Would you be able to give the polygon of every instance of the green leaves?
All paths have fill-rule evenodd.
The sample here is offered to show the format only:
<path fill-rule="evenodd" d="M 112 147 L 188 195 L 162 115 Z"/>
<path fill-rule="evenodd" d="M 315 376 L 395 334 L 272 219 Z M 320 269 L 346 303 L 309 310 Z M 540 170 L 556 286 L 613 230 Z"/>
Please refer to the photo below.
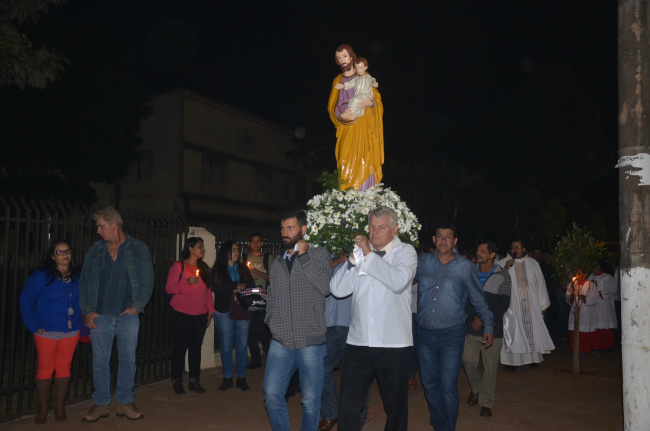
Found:
<path fill-rule="evenodd" d="M 567 231 L 557 244 L 553 253 L 552 263 L 556 271 L 559 280 L 565 285 L 574 276 L 580 271 L 588 276 L 590 273 L 595 271 L 598 266 L 598 261 L 607 255 L 607 251 L 599 245 L 597 240 L 592 236 L 591 232 L 584 230 L 574 223 L 571 229 Z"/>

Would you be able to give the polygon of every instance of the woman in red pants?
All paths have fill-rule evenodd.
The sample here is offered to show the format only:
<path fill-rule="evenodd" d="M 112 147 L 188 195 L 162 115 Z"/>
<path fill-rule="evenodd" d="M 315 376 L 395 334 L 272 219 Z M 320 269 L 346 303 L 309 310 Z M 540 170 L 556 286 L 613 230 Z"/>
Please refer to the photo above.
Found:
<path fill-rule="evenodd" d="M 38 408 L 35 422 L 39 424 L 46 423 L 54 375 L 55 397 L 55 421 L 60 422 L 66 421 L 65 405 L 71 378 L 70 368 L 79 337 L 81 311 L 79 305 L 79 268 L 76 264 L 69 241 L 55 240 L 49 247 L 38 268 L 29 278 L 20 297 L 20 310 L 26 327 L 33 334 L 38 360 L 38 368 L 36 379 Z"/>

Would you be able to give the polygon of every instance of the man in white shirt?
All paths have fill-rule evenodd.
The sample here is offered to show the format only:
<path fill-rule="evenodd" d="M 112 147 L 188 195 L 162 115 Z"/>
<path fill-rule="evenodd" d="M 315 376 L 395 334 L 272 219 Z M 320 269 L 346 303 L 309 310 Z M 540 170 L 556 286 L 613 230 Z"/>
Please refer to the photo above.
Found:
<path fill-rule="evenodd" d="M 369 237 L 358 235 L 355 239 L 355 247 L 347 267 L 337 272 L 330 282 L 331 293 L 338 298 L 352 294 L 351 322 L 341 369 L 338 427 L 339 431 L 360 430 L 360 415 L 365 405 L 369 387 L 375 375 L 381 388 L 382 400 L 387 416 L 386 429 L 406 431 L 408 422 L 408 390 L 409 370 L 413 346 L 411 322 L 411 286 L 417 265 L 417 254 L 412 246 L 401 242 L 398 237 L 397 214 L 391 208 L 379 207 L 369 214 Z"/>

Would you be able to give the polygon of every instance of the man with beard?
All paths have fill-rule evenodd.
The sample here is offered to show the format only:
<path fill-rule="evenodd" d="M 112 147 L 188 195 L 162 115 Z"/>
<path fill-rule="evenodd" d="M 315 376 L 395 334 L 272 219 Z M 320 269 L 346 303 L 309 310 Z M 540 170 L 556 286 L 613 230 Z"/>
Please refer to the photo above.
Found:
<path fill-rule="evenodd" d="M 347 122 L 341 118 L 341 114 L 347 110 L 350 101 L 354 96 L 354 88 L 338 90 L 336 84 L 345 84 L 356 76 L 354 64 L 358 62 L 353 49 L 348 45 L 340 45 L 335 52 L 335 61 L 341 68 L 342 73 L 335 78 L 332 85 L 328 108 L 331 120 L 336 128 L 337 142 L 335 152 L 337 167 L 341 181 L 341 189 L 353 188 L 357 190 L 364 190 L 380 182 L 383 176 L 382 169 L 384 158 L 383 123 L 383 106 L 379 92 L 373 87 L 374 102 L 363 98 L 358 108 L 368 108 L 363 116 L 357 118 L 351 122 Z"/>
<path fill-rule="evenodd" d="M 299 209 L 290 209 L 280 215 L 282 240 L 285 250 L 274 262 L 271 268 L 270 282 L 272 287 L 268 292 L 266 322 L 273 334 L 268 354 L 264 382 L 265 404 L 273 431 L 291 429 L 285 398 L 286 391 L 294 371 L 299 370 L 303 412 L 301 430 L 314 430 L 318 429 L 324 374 L 324 359 L 326 352 L 326 328 L 325 311 L 326 297 L 330 292 L 329 284 L 332 273 L 332 262 L 327 249 L 308 244 L 303 238 L 307 230 L 306 213 Z"/>

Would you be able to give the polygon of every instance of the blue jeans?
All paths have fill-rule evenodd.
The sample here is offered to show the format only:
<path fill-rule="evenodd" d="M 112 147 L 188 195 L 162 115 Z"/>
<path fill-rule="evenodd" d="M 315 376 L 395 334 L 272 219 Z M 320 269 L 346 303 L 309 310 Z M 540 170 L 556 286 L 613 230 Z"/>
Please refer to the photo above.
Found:
<path fill-rule="evenodd" d="M 295 371 L 298 370 L 302 395 L 303 414 L 300 430 L 305 431 L 313 431 L 318 429 L 324 373 L 324 358 L 326 354 L 326 344 L 314 345 L 299 349 L 289 349 L 272 339 L 267 359 L 263 388 L 265 396 L 265 404 L 273 431 L 285 431 L 290 429 L 290 423 L 285 398 L 286 391 L 290 380 Z"/>
<path fill-rule="evenodd" d="M 324 360 L 324 381 L 321 404 L 321 418 L 324 420 L 338 419 L 338 394 L 335 380 L 333 372 L 340 364 L 345 348 L 349 327 L 343 326 L 332 326 L 327 328 L 327 333 L 326 356 Z"/>
<path fill-rule="evenodd" d="M 417 351 L 422 383 L 430 414 L 430 422 L 436 431 L 454 431 L 458 415 L 459 404 L 458 387 L 458 377 L 461 365 L 465 339 L 464 325 L 459 325 L 441 330 L 428 330 L 420 326 L 419 330 Z"/>
<path fill-rule="evenodd" d="M 220 355 L 222 363 L 223 373 L 224 378 L 233 378 L 233 357 L 232 352 L 234 344 L 235 350 L 235 364 L 236 374 L 238 378 L 245 378 L 248 353 L 247 348 L 248 333 L 250 324 L 250 320 L 232 320 L 229 312 L 224 313 L 214 312 L 214 320 L 218 331 L 220 342 Z"/>
<path fill-rule="evenodd" d="M 93 376 L 93 382 L 95 390 L 93 394 L 94 403 L 98 405 L 109 405 L 111 400 L 110 389 L 110 365 L 112 348 L 114 339 L 117 339 L 118 358 L 117 385 L 115 394 L 118 404 L 124 404 L 131 403 L 134 398 L 134 380 L 137 368 L 136 363 L 136 353 L 140 323 L 138 315 L 123 314 L 118 316 L 106 314 L 95 317 L 95 323 L 98 329 L 91 329 Z"/>

